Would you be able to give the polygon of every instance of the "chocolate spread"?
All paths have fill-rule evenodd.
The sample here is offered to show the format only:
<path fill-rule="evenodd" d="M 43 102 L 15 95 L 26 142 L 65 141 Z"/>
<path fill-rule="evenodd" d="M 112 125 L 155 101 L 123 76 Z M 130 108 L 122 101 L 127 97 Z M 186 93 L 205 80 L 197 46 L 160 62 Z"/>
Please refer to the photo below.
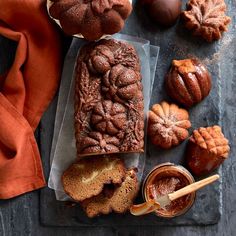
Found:
<path fill-rule="evenodd" d="M 178 177 L 166 177 L 159 179 L 155 178 L 153 182 L 149 187 L 149 192 L 150 198 L 157 198 L 167 194 L 171 193 L 180 189 L 186 186 L 187 185 L 187 181 L 182 178 Z M 159 212 L 172 215 L 177 213 L 185 208 L 189 201 L 190 195 L 188 195 L 171 202 L 171 204 L 165 207 L 167 208 L 163 209 L 160 209 Z"/>
<path fill-rule="evenodd" d="M 194 179 L 187 169 L 179 165 L 176 165 L 172 163 L 166 162 L 168 163 L 163 163 L 157 166 L 149 173 L 144 181 L 143 188 L 143 195 L 145 200 L 148 201 L 152 199 L 156 199 L 164 195 L 171 193 L 180 189 L 194 182 Z M 194 201 L 195 197 L 195 192 L 190 194 L 171 202 L 165 209 L 160 209 L 156 210 L 156 215 L 166 218 L 171 218 L 185 213 L 192 205 Z"/>

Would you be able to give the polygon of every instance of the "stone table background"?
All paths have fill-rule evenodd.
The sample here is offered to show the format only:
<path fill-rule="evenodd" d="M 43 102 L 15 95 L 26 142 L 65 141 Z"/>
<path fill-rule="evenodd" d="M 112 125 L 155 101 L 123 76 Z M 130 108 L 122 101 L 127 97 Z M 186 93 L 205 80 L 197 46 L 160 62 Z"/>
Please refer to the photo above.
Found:
<path fill-rule="evenodd" d="M 197 46 L 196 50 L 209 51 L 209 56 L 205 58 L 206 62 L 213 61 L 219 61 L 221 82 L 222 96 L 221 100 L 223 109 L 222 112 L 222 122 L 225 135 L 230 139 L 231 145 L 231 153 L 230 157 L 223 165 L 222 171 L 223 187 L 223 206 L 221 219 L 218 224 L 207 226 L 169 227 L 165 226 L 151 227 L 120 227 L 117 229 L 109 227 L 73 228 L 51 227 L 43 226 L 40 222 L 40 196 L 42 191 L 35 191 L 10 200 L 4 200 L 0 201 L 0 236 L 19 236 L 34 235 L 32 236 L 44 235 L 48 236 L 53 235 L 94 235 L 98 236 L 103 235 L 156 235 L 165 236 L 169 235 L 176 236 L 183 235 L 190 236 L 211 235 L 227 236 L 236 235 L 235 222 L 236 224 L 236 146 L 236 93 L 236 0 L 226 0 L 228 7 L 228 14 L 233 19 L 229 31 L 225 35 L 223 39 L 218 42 L 207 44 L 201 41 L 187 37 L 188 32 L 183 30 L 180 23 L 168 30 L 160 30 L 152 24 L 146 17 L 141 14 L 141 9 L 135 7 L 134 11 L 129 19 L 123 32 L 128 34 L 145 38 L 150 40 L 152 44 L 157 45 L 161 47 L 159 63 L 164 64 L 169 62 L 162 61 L 166 53 L 170 53 L 169 49 L 178 52 L 179 48 L 173 47 L 176 38 L 182 38 L 181 50 L 187 50 L 192 41 Z M 44 167 L 48 167 L 49 163 L 49 158 L 57 98 L 56 97 L 43 117 L 36 133 L 37 138 L 43 160 Z M 16 46 L 13 42 L 1 37 L 0 40 L 0 72 L 5 71 L 11 64 L 13 60 Z M 166 48 L 166 39 L 172 42 Z M 211 49 L 217 49 L 217 53 L 211 54 Z M 68 45 L 67 40 L 65 40 L 65 49 Z M 45 176 L 48 177 L 48 172 Z"/>

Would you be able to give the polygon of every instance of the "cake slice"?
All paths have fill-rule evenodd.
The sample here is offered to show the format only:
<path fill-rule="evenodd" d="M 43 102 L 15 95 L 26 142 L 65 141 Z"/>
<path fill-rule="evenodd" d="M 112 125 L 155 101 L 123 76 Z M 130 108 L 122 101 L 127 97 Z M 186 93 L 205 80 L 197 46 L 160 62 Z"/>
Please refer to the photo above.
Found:
<path fill-rule="evenodd" d="M 82 201 L 86 199 L 97 195 L 101 193 L 103 189 L 105 184 L 121 184 L 124 179 L 126 174 L 125 169 L 124 162 L 117 157 L 109 157 L 96 156 L 80 160 L 69 167 L 63 174 L 62 179 L 62 183 L 64 190 L 73 200 L 78 201 Z"/>
<path fill-rule="evenodd" d="M 86 212 L 87 216 L 91 218 L 103 214 L 108 214 L 112 212 L 120 213 L 124 213 L 129 210 L 130 206 L 132 205 L 134 200 L 137 195 L 139 188 L 138 180 L 136 175 L 136 171 L 133 169 L 126 171 L 126 176 L 123 183 L 120 185 L 113 185 L 115 184 L 105 185 L 104 190 L 100 194 L 89 199 L 84 200 L 81 205 L 85 212 Z"/>

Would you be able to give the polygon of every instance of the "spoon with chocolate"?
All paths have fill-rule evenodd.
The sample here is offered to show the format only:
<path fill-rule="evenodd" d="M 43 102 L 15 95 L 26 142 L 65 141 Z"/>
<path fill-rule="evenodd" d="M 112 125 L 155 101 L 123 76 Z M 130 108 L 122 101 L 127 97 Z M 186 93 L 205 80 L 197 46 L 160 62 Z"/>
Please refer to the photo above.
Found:
<path fill-rule="evenodd" d="M 219 175 L 215 174 L 217 175 L 214 175 L 194 183 L 187 186 L 176 191 L 172 193 L 170 193 L 160 197 L 153 197 L 155 198 L 141 204 L 131 206 L 130 211 L 132 215 L 139 216 L 147 214 L 155 211 L 161 208 L 163 209 L 169 205 L 173 201 L 193 192 L 197 191 L 205 186 L 210 184 L 219 179 Z"/>

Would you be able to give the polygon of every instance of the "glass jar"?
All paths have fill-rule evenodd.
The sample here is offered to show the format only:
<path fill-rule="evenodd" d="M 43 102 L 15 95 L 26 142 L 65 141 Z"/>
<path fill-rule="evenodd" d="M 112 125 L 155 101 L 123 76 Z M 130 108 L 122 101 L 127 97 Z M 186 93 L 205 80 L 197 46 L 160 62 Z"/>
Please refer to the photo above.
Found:
<path fill-rule="evenodd" d="M 168 193 L 170 193 L 186 186 L 195 182 L 194 178 L 188 170 L 182 166 L 173 164 L 168 162 L 169 163 L 164 163 L 156 166 L 146 177 L 143 183 L 142 190 L 143 197 L 146 201 L 157 198 Z M 169 205 L 164 208 L 166 209 L 159 209 L 154 213 L 158 216 L 166 218 L 170 218 L 175 217 L 181 215 L 185 213 L 190 209 L 194 202 L 195 198 L 195 191 L 174 201 Z"/>

